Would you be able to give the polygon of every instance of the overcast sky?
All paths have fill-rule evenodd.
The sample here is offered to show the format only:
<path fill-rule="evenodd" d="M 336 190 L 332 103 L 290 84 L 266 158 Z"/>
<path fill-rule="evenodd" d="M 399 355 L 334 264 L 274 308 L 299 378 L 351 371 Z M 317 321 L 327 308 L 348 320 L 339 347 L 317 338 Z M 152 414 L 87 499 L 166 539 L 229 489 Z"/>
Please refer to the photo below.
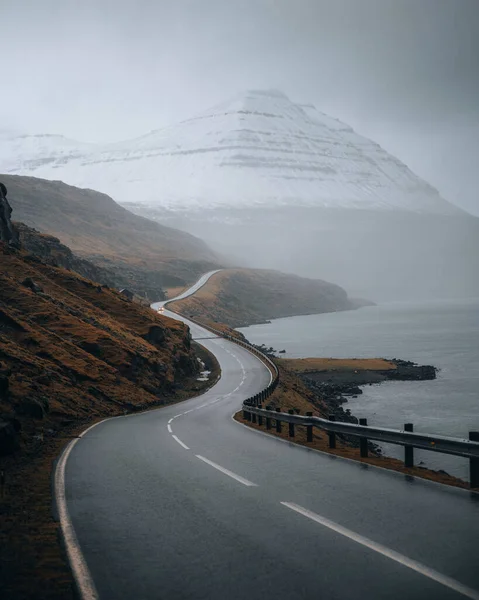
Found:
<path fill-rule="evenodd" d="M 294 101 L 311 102 L 321 110 L 339 118 L 382 145 L 439 189 L 444 197 L 479 216 L 479 0 L 0 0 L 0 58 L 1 70 L 0 127 L 36 133 L 59 133 L 84 141 L 116 141 L 138 135 L 188 117 L 243 90 L 274 87 L 285 92 Z"/>

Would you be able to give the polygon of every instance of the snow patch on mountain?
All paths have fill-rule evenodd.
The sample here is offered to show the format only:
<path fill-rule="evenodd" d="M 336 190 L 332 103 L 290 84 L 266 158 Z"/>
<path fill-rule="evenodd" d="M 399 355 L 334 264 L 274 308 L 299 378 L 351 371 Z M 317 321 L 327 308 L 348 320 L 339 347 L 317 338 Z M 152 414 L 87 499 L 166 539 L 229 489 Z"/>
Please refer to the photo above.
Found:
<path fill-rule="evenodd" d="M 0 171 L 61 180 L 73 185 L 92 188 L 110 194 L 121 203 L 135 203 L 175 211 L 187 211 L 219 207 L 246 208 L 250 207 L 307 206 L 383 210 L 398 210 L 438 214 L 461 214 L 460 209 L 444 200 L 434 188 L 411 172 L 405 165 L 374 142 L 355 133 L 351 127 L 317 110 L 314 106 L 295 104 L 281 92 L 256 90 L 247 92 L 189 119 L 129 141 L 104 145 L 82 144 L 57 135 L 38 136 L 0 135 Z"/>

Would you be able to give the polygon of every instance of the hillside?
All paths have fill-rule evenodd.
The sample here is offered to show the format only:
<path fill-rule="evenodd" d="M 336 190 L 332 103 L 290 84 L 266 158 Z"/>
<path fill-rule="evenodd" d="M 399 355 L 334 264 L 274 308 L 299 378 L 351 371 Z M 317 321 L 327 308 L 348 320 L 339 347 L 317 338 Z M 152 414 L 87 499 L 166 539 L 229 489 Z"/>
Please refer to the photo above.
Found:
<path fill-rule="evenodd" d="M 308 279 L 275 271 L 252 269 L 226 269 L 212 276 L 206 285 L 193 296 L 168 304 L 169 308 L 205 321 L 214 321 L 226 324 L 231 327 L 239 327 L 264 322 L 270 319 L 297 315 L 339 311 L 357 308 L 357 304 L 349 299 L 346 292 L 338 286 L 325 281 Z"/>
<path fill-rule="evenodd" d="M 123 283 L 139 294 L 146 295 L 153 300 L 161 299 L 162 288 L 192 282 L 202 273 L 217 266 L 219 260 L 205 243 L 189 234 L 166 227 L 133 214 L 117 204 L 112 198 L 92 190 L 76 188 L 57 181 L 49 181 L 28 177 L 2 175 L 1 179 L 8 189 L 8 197 L 14 211 L 14 218 L 42 232 L 55 236 L 75 253 L 100 267 L 108 269 Z"/>
<path fill-rule="evenodd" d="M 171 401 L 184 396 L 184 388 L 194 384 L 198 366 L 187 327 L 180 323 L 158 316 L 150 309 L 129 301 L 117 292 L 88 280 L 72 272 L 45 264 L 31 255 L 9 248 L 2 243 L 0 247 L 0 369 L 3 392 L 0 396 L 0 414 L 21 422 L 23 439 L 28 445 L 34 434 L 47 429 L 56 432 L 65 422 L 102 415 L 115 414 L 124 409 L 133 410 Z"/>
<path fill-rule="evenodd" d="M 154 407 L 191 397 L 210 385 L 213 377 L 217 377 L 219 368 L 212 356 L 192 341 L 189 329 L 181 323 L 164 317 L 89 278 L 99 276 L 103 284 L 110 273 L 76 256 L 54 237 L 39 233 L 21 223 L 12 224 L 11 207 L 0 185 L 0 565 L 0 587 L 4 598 L 43 598 L 63 600 L 76 597 L 71 572 L 60 544 L 59 527 L 52 514 L 51 480 L 52 466 L 67 442 L 91 424 L 104 418 Z M 199 380 L 200 358 L 212 373 L 210 380 Z"/>

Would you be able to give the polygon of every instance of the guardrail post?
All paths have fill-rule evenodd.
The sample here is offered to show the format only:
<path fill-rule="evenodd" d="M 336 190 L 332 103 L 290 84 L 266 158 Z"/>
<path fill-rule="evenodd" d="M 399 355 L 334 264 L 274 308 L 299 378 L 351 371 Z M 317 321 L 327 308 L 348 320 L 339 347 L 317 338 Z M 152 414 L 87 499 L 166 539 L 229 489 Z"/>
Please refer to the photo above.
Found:
<path fill-rule="evenodd" d="M 251 413 L 251 419 L 252 423 L 256 423 L 257 421 L 257 417 L 256 419 L 257 415 L 255 413 Z"/>
<path fill-rule="evenodd" d="M 270 416 L 266 416 L 265 420 L 266 422 L 266 428 L 267 430 L 271 430 L 271 418 Z M 267 405 L 266 410 L 271 410 L 271 407 Z"/>
<path fill-rule="evenodd" d="M 334 432 L 328 432 L 329 442 L 329 448 L 333 449 L 336 448 L 336 433 Z M 328 420 L 333 422 L 337 420 L 335 415 L 329 415 Z"/>
<path fill-rule="evenodd" d="M 258 415 L 258 425 L 261 426 L 263 425 L 263 417 L 262 415 Z M 262 404 L 260 404 L 259 403 L 258 408 L 263 409 Z"/>
<path fill-rule="evenodd" d="M 470 488 L 479 488 L 479 458 L 470 458 Z M 479 442 L 479 432 L 475 431 L 471 431 L 469 434 L 469 441 Z"/>
<path fill-rule="evenodd" d="M 360 455 L 363 459 L 364 458 L 368 457 L 368 439 L 366 438 L 361 437 L 360 440 Z M 365 418 L 360 418 L 359 420 L 359 424 L 365 426 L 367 426 L 367 419 Z"/>
<path fill-rule="evenodd" d="M 295 430 L 294 423 L 288 423 L 289 427 L 289 437 L 295 437 Z M 289 409 L 288 412 L 290 415 L 294 415 L 295 413 L 294 409 Z"/>
<path fill-rule="evenodd" d="M 312 442 L 313 440 L 313 427 L 312 425 L 308 425 L 306 426 L 307 442 Z M 310 412 L 306 412 L 306 416 L 312 417 L 314 413 Z"/>
<path fill-rule="evenodd" d="M 410 468 L 414 467 L 414 447 L 405 445 L 404 464 L 406 468 Z M 404 431 L 413 432 L 413 423 L 404 424 Z"/>
<path fill-rule="evenodd" d="M 282 429 L 282 423 L 280 420 L 276 419 L 276 431 L 277 433 L 281 433 Z M 281 408 L 279 407 L 277 407 L 276 410 L 277 413 L 281 412 Z"/>

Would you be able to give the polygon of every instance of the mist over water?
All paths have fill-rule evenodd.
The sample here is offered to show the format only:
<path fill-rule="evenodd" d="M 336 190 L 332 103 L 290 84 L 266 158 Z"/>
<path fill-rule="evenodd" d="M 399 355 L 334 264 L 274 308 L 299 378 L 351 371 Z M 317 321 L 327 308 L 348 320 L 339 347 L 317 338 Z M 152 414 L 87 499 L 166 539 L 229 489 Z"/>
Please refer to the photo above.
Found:
<path fill-rule="evenodd" d="M 366 298 L 375 302 L 400 300 L 479 297 L 479 219 L 470 215 L 448 216 L 395 211 L 332 209 L 298 206 L 293 203 L 289 207 L 204 210 L 179 214 L 161 210 L 161 221 L 202 237 L 214 249 L 234 263 L 251 267 L 271 268 L 307 277 L 323 279 L 343 286 L 350 296 Z M 154 218 L 158 213 L 143 213 Z"/>
<path fill-rule="evenodd" d="M 286 349 L 285 357 L 305 357 L 366 358 L 379 357 L 411 360 L 420 364 L 431 364 L 440 369 L 436 380 L 415 382 L 388 382 L 362 387 L 363 393 L 355 399 L 351 397 L 345 406 L 356 416 L 368 418 L 368 424 L 401 429 L 404 423 L 412 422 L 416 431 L 428 432 L 467 438 L 469 430 L 479 431 L 479 298 L 474 299 L 427 302 L 396 302 L 352 311 L 278 319 L 269 324 L 253 326 L 239 330 L 251 341 L 273 346 L 277 350 Z M 415 450 L 416 462 L 422 461 L 431 468 L 442 469 L 464 479 L 468 479 L 468 462 L 459 458 Z M 387 446 L 384 452 L 402 459 L 403 449 L 396 446 Z"/>

